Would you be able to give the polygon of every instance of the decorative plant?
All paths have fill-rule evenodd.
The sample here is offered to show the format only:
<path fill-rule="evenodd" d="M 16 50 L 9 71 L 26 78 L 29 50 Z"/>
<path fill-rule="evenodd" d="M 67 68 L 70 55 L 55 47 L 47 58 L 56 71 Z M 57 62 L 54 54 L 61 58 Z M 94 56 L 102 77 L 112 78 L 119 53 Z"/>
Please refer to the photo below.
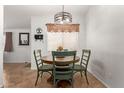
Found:
<path fill-rule="evenodd" d="M 62 51 L 63 49 L 63 47 L 62 46 L 58 46 L 57 51 Z"/>

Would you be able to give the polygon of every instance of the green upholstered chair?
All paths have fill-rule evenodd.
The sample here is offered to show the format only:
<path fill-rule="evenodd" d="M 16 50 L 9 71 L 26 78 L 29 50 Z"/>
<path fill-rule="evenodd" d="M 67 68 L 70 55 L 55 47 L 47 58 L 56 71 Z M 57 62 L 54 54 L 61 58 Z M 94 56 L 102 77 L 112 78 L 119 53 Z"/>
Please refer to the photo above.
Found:
<path fill-rule="evenodd" d="M 89 84 L 87 76 L 87 68 L 90 56 L 91 52 L 91 50 L 85 49 L 82 50 L 82 55 L 80 64 L 75 64 L 74 69 L 74 73 L 79 72 L 80 72 L 82 78 L 82 73 L 83 71 L 87 82 L 87 84 Z"/>
<path fill-rule="evenodd" d="M 63 51 L 59 52 L 55 51 L 52 51 L 53 61 L 53 73 L 54 83 L 54 87 L 56 87 L 57 83 L 61 80 L 68 80 L 71 84 L 73 88 L 73 75 L 74 63 L 76 55 L 76 51 Z M 57 65 L 56 59 L 58 59 L 55 57 L 67 57 L 68 56 L 72 56 L 72 61 L 70 64 L 63 66 L 65 65 Z"/>
<path fill-rule="evenodd" d="M 41 59 L 41 49 L 37 49 L 39 50 L 34 50 L 34 57 L 36 62 L 37 70 L 37 78 L 35 84 L 36 87 L 39 76 L 41 76 L 42 79 L 43 72 L 47 72 L 51 74 L 51 73 L 49 72 L 53 70 L 53 66 L 51 65 L 44 65 Z"/>

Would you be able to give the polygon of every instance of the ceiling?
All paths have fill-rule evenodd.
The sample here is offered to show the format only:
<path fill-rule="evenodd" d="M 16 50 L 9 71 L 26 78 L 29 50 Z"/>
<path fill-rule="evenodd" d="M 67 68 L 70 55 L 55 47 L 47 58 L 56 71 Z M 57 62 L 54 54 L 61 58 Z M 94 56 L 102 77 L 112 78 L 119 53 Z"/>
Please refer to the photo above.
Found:
<path fill-rule="evenodd" d="M 7 27 L 7 29 L 11 28 L 9 29 L 20 28 L 30 28 L 30 20 L 31 16 L 39 16 L 48 15 L 50 14 L 52 16 L 58 12 L 62 11 L 62 5 L 5 5 L 4 8 L 4 28 L 6 29 Z M 65 7 L 65 11 L 72 13 L 72 15 L 74 14 L 83 15 L 87 10 L 89 6 L 83 5 L 65 5 L 67 6 L 63 6 Z"/>

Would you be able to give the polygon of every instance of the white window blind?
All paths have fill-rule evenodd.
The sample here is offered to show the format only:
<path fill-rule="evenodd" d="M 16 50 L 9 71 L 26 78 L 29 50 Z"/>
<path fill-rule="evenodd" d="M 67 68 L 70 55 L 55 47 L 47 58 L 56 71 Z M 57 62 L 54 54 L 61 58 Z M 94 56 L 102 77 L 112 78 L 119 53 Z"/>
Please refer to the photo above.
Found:
<path fill-rule="evenodd" d="M 78 32 L 70 32 L 72 33 L 68 32 L 48 32 L 48 40 L 47 38 L 48 42 L 48 51 L 52 51 L 57 49 L 59 45 L 60 46 L 63 46 L 64 49 L 75 50 L 77 50 L 78 46 Z"/>

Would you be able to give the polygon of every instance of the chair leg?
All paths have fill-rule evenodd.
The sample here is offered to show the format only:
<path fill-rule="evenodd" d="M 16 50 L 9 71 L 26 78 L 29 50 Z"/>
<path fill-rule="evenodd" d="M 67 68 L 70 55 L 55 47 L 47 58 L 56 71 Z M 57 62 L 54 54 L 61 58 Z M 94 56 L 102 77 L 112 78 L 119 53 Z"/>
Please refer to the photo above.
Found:
<path fill-rule="evenodd" d="M 82 73 L 82 71 L 80 71 L 81 77 L 83 76 Z"/>
<path fill-rule="evenodd" d="M 74 80 L 72 78 L 72 89 L 74 86 Z"/>
<path fill-rule="evenodd" d="M 36 87 L 37 83 L 39 76 L 39 72 L 37 72 L 37 78 L 35 84 Z"/>
<path fill-rule="evenodd" d="M 54 82 L 54 87 L 56 87 L 56 82 L 54 78 L 53 84 Z"/>
<path fill-rule="evenodd" d="M 43 70 L 41 73 L 41 79 L 43 75 Z"/>
<path fill-rule="evenodd" d="M 85 72 L 85 76 L 88 86 L 89 84 L 87 76 L 87 72 Z"/>

